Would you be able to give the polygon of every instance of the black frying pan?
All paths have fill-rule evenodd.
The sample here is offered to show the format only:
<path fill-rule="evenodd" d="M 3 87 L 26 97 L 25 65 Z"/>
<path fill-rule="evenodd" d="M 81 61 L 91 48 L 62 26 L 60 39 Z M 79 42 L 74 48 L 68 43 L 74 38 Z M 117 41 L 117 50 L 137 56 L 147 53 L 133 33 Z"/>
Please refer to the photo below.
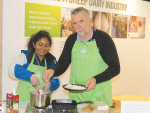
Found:
<path fill-rule="evenodd" d="M 78 103 L 74 100 L 69 100 L 65 99 L 67 100 L 63 99 L 58 99 L 56 100 L 52 100 L 52 108 L 55 109 L 76 109 L 77 108 L 77 104 L 86 103 L 91 103 L 92 105 L 92 102 L 90 101 L 80 102 Z"/>

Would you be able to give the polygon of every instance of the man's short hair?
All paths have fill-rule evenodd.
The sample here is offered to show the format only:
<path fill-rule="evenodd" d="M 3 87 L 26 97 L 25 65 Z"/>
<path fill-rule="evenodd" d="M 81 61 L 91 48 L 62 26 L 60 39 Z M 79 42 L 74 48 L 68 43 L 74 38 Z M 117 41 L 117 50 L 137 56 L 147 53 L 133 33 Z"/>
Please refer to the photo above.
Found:
<path fill-rule="evenodd" d="M 90 16 L 89 12 L 86 8 L 80 7 L 78 7 L 70 11 L 72 16 L 72 13 L 74 15 L 80 12 L 83 12 L 86 16 L 88 19 Z"/>

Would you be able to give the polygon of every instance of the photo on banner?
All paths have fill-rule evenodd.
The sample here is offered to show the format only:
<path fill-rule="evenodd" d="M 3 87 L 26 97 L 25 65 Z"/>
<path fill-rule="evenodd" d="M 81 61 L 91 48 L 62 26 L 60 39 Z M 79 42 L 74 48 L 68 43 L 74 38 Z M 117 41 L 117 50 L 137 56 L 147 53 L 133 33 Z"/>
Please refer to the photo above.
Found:
<path fill-rule="evenodd" d="M 145 17 L 133 16 L 129 15 L 128 31 L 128 37 L 132 39 L 141 39 L 145 38 L 145 28 L 146 18 Z"/>
<path fill-rule="evenodd" d="M 92 11 L 92 23 L 94 28 L 101 30 L 105 32 L 110 35 L 110 29 L 111 17 L 111 13 L 96 11 Z"/>
<path fill-rule="evenodd" d="M 111 32 L 111 37 L 114 38 L 126 38 L 127 40 L 127 28 L 128 16 L 126 15 L 113 13 L 112 15 L 112 19 Z"/>
<path fill-rule="evenodd" d="M 61 7 L 57 6 L 46 5 L 33 3 L 25 3 L 25 37 L 29 37 L 33 34 L 41 30 L 45 30 L 49 32 L 52 37 L 60 37 L 61 33 L 60 34 L 61 26 Z"/>
<path fill-rule="evenodd" d="M 62 7 L 61 10 L 61 37 L 65 38 L 69 37 L 70 34 L 75 33 L 75 31 L 72 23 L 71 16 L 71 12 L 70 11 L 74 8 Z"/>

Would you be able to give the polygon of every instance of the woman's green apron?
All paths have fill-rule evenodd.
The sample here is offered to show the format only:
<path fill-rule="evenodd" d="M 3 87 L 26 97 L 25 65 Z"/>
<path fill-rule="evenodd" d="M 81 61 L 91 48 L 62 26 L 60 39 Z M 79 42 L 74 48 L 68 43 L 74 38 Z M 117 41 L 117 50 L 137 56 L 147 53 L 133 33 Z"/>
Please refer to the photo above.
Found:
<path fill-rule="evenodd" d="M 17 90 L 16 93 L 19 94 L 19 101 L 30 101 L 30 92 L 31 90 L 35 90 L 35 87 L 33 86 L 32 85 L 30 82 L 22 80 L 20 80 L 18 84 Z M 36 75 L 40 75 L 38 77 L 40 81 L 39 85 L 39 89 L 42 89 L 43 83 L 44 85 L 44 80 L 42 78 L 43 73 L 46 69 L 47 71 L 47 66 L 46 59 L 44 59 L 45 63 L 45 67 L 43 66 L 35 65 L 33 64 L 35 56 L 35 53 L 32 58 L 31 63 L 29 65 L 27 69 L 28 70 L 36 74 Z"/>
<path fill-rule="evenodd" d="M 88 42 L 82 42 L 76 41 L 72 50 L 71 63 L 71 70 L 69 83 L 72 84 L 77 84 L 86 85 L 87 80 L 92 77 L 105 71 L 108 67 L 108 66 L 104 61 L 99 53 L 95 40 Z M 111 80 L 106 81 L 98 84 L 97 83 L 95 89 L 92 89 L 88 91 L 78 92 L 69 92 L 69 99 L 75 100 L 78 102 L 88 101 L 97 102 L 104 102 L 108 105 L 111 106 L 112 104 L 112 97 L 111 92 L 112 94 L 111 87 Z"/>

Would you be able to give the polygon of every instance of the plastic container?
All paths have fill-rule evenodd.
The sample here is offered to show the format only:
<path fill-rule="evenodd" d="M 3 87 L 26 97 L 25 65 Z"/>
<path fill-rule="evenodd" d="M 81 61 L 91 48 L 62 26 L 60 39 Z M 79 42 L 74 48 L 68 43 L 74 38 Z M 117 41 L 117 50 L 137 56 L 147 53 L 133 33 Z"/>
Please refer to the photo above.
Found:
<path fill-rule="evenodd" d="M 95 110 L 92 112 L 95 113 L 109 113 L 109 107 L 106 103 L 102 102 L 94 102 L 93 108 L 94 106 Z"/>

